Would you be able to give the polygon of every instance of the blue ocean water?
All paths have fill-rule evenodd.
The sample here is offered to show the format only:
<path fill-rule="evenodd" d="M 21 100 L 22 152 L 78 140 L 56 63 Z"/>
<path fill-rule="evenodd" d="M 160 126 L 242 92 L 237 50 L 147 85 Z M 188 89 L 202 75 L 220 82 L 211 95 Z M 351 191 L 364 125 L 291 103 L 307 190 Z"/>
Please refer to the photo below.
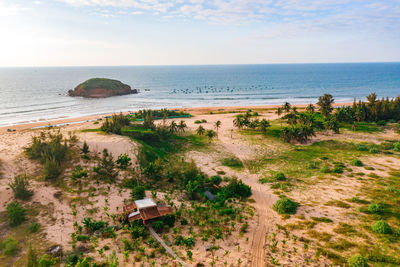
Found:
<path fill-rule="evenodd" d="M 362 99 L 371 92 L 375 92 L 382 97 L 397 97 L 400 93 L 400 63 L 344 63 L 342 64 L 284 64 L 250 65 L 157 66 L 97 67 L 0 68 L 0 126 L 37 121 L 125 111 L 132 111 L 145 108 L 176 108 L 185 107 L 257 105 L 280 104 L 286 101 L 293 103 L 315 103 L 318 96 L 327 93 L 332 94 L 337 102 L 349 102 L 355 98 Z M 113 97 L 102 99 L 87 99 L 67 96 L 66 92 L 81 82 L 94 77 L 105 77 L 119 80 L 141 90 L 140 94 Z"/>

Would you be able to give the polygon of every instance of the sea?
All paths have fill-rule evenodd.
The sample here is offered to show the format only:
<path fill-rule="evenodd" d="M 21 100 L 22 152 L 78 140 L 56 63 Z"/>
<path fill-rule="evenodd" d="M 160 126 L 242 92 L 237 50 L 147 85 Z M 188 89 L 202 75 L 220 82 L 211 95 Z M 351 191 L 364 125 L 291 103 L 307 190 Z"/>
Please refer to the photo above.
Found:
<path fill-rule="evenodd" d="M 350 102 L 354 99 L 364 99 L 368 94 L 375 92 L 381 97 L 397 97 L 400 93 L 400 63 L 338 63 L 336 64 L 274 64 L 252 65 L 204 65 L 182 66 L 124 66 L 102 67 L 26 67 L 0 68 L 0 126 L 11 126 L 17 124 L 61 119 L 144 109 L 222 106 L 250 106 L 280 104 L 287 102 L 298 104 L 316 103 L 319 96 L 325 93 L 332 94 L 336 102 Z M 100 99 L 90 99 L 79 97 L 69 97 L 66 92 L 85 80 L 96 77 L 117 79 L 140 91 L 141 93 Z"/>

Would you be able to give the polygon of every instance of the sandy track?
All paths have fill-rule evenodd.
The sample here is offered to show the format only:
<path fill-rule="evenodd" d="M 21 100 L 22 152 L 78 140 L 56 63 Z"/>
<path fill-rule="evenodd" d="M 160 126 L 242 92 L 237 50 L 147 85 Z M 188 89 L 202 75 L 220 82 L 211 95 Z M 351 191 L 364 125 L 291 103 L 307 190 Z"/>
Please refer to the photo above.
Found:
<path fill-rule="evenodd" d="M 252 205 L 255 209 L 257 215 L 257 219 L 256 227 L 251 230 L 251 246 L 249 250 L 249 260 L 250 266 L 259 267 L 267 266 L 265 259 L 266 254 L 265 249 L 266 236 L 271 233 L 273 228 L 276 224 L 278 219 L 272 208 L 274 202 L 278 199 L 276 195 L 274 195 L 269 187 L 258 182 L 259 176 L 258 174 L 252 174 L 246 169 L 242 172 L 238 173 L 232 170 L 229 171 L 228 175 L 236 175 L 252 188 L 252 197 L 255 201 Z M 200 118 L 206 118 L 208 122 L 203 126 L 208 129 L 212 128 L 217 120 L 221 120 L 221 127 L 218 134 L 218 145 L 222 145 L 224 150 L 234 155 L 244 162 L 246 160 L 253 159 L 256 155 L 255 147 L 250 145 L 239 135 L 235 133 L 233 125 L 234 114 L 224 114 L 219 116 L 211 115 L 204 115 Z M 193 123 L 193 118 L 185 120 L 190 128 L 194 130 L 199 126 L 194 124 Z M 266 116 L 267 119 L 275 119 L 276 117 L 275 113 L 271 113 Z"/>

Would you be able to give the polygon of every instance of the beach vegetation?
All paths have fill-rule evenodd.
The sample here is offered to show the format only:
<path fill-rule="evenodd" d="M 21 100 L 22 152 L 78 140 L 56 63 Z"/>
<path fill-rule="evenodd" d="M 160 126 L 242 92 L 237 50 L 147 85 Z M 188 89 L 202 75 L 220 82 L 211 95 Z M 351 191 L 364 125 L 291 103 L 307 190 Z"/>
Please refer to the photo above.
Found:
<path fill-rule="evenodd" d="M 392 229 L 389 225 L 385 220 L 381 220 L 374 223 L 371 228 L 374 232 L 382 234 L 390 234 L 392 233 Z"/>
<path fill-rule="evenodd" d="M 238 158 L 234 156 L 230 157 L 224 158 L 221 160 L 221 163 L 222 165 L 237 169 L 242 169 L 244 166 L 241 160 Z"/>
<path fill-rule="evenodd" d="M 363 257 L 363 256 L 359 254 L 355 254 L 347 259 L 347 263 L 349 267 L 368 267 L 367 259 Z"/>
<path fill-rule="evenodd" d="M 18 250 L 18 245 L 19 245 L 18 241 L 17 241 L 10 237 L 0 240 L 0 250 L 2 253 L 3 254 L 7 256 L 11 256 L 16 254 Z"/>
<path fill-rule="evenodd" d="M 111 153 L 109 153 L 107 149 L 104 149 L 102 155 L 101 159 L 98 160 L 97 166 L 94 167 L 93 170 L 96 174 L 96 177 L 101 180 L 112 182 L 114 182 L 118 175 L 118 171 L 115 168 L 115 163 L 113 157 Z"/>
<path fill-rule="evenodd" d="M 329 117 L 331 114 L 333 109 L 332 105 L 334 101 L 334 99 L 332 95 L 328 94 L 324 94 L 324 95 L 319 97 L 318 100 L 317 104 L 321 113 L 324 117 Z"/>
<path fill-rule="evenodd" d="M 121 170 L 125 170 L 132 165 L 131 160 L 131 158 L 125 153 L 120 155 L 119 155 L 117 160 L 116 162 L 118 166 Z"/>
<path fill-rule="evenodd" d="M 9 184 L 9 185 L 13 192 L 15 198 L 23 200 L 27 200 L 31 198 L 33 194 L 33 191 L 29 189 L 29 180 L 26 174 L 21 174 L 23 175 L 19 175 L 15 176 L 13 180 Z"/>
<path fill-rule="evenodd" d="M 13 201 L 9 203 L 6 208 L 9 222 L 10 227 L 11 226 L 17 226 L 21 224 L 21 223 L 25 221 L 26 209 L 22 207 L 22 206 L 19 202 L 15 201 Z"/>
<path fill-rule="evenodd" d="M 130 124 L 130 120 L 128 116 L 121 113 L 119 114 L 113 114 L 110 118 L 106 118 L 106 119 L 103 123 L 100 129 L 104 132 L 108 133 L 121 134 L 122 132 L 122 128 L 129 125 Z"/>
<path fill-rule="evenodd" d="M 90 152 L 89 147 L 86 141 L 85 140 L 81 149 L 82 158 L 86 159 L 90 159 L 89 154 Z"/>
<path fill-rule="evenodd" d="M 294 201 L 290 199 L 285 196 L 282 197 L 274 203 L 273 208 L 276 211 L 280 214 L 295 214 L 299 205 L 299 204 Z"/>
<path fill-rule="evenodd" d="M 76 142 L 76 137 L 70 137 L 69 139 L 65 139 L 60 131 L 52 132 L 51 130 L 46 132 L 42 132 L 37 136 L 33 136 L 31 144 L 25 148 L 25 152 L 30 159 L 38 160 L 39 162 L 43 164 L 44 170 L 44 175 L 45 179 L 52 179 L 56 178 L 61 174 L 62 170 L 61 165 L 66 159 L 71 146 Z"/>
<path fill-rule="evenodd" d="M 207 130 L 205 134 L 208 138 L 209 142 L 210 143 L 211 143 L 212 139 L 217 136 L 216 132 L 212 130 Z"/>

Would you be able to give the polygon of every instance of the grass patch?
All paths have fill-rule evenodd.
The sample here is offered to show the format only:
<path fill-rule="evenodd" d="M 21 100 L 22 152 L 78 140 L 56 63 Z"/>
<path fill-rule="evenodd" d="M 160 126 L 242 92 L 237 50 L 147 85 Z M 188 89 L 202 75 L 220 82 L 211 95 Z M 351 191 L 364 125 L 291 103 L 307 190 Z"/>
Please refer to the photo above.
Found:
<path fill-rule="evenodd" d="M 220 161 L 223 166 L 226 166 L 235 169 L 243 169 L 244 166 L 242 162 L 239 158 L 233 156 L 231 157 L 224 158 Z"/>
<path fill-rule="evenodd" d="M 311 219 L 317 222 L 321 222 L 328 223 L 334 222 L 332 220 L 326 217 L 311 217 Z"/>
<path fill-rule="evenodd" d="M 338 200 L 331 200 L 327 202 L 323 205 L 328 206 L 334 206 L 342 208 L 349 209 L 351 207 L 348 203 Z"/>

